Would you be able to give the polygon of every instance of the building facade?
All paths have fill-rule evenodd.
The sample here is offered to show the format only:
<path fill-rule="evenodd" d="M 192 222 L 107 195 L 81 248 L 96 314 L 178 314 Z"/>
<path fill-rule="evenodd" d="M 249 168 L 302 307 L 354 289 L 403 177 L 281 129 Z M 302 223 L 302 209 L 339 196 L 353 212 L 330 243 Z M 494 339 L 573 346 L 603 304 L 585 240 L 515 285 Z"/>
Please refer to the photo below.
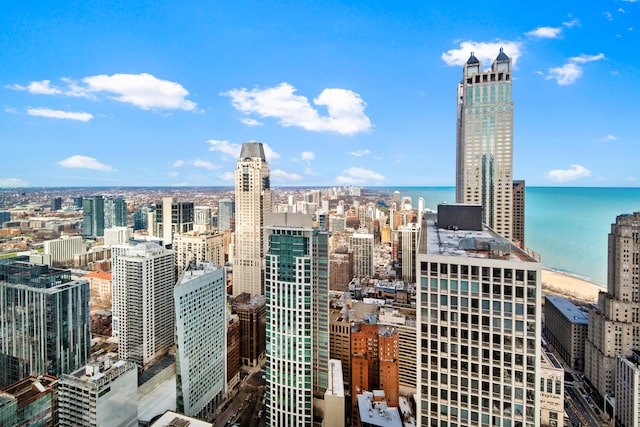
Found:
<path fill-rule="evenodd" d="M 564 297 L 547 295 L 545 298 L 544 311 L 544 317 L 545 321 L 544 334 L 549 343 L 553 346 L 563 360 L 573 369 L 584 371 L 585 346 L 588 330 L 588 309 L 574 305 L 571 301 Z"/>
<path fill-rule="evenodd" d="M 233 296 L 246 292 L 251 295 L 264 294 L 263 275 L 264 266 L 263 227 L 265 214 L 271 212 L 272 206 L 272 198 L 268 164 L 262 143 L 256 142 L 247 142 L 242 145 L 240 157 L 237 163 L 235 174 L 235 202 L 236 206 L 235 225 L 235 238 L 233 264 Z"/>
<path fill-rule="evenodd" d="M 513 229 L 512 234 L 512 241 L 522 248 L 525 248 L 525 192 L 526 188 L 524 180 L 513 180 L 513 205 L 512 210 L 513 220 L 512 225 Z"/>
<path fill-rule="evenodd" d="M 194 222 L 193 231 L 206 232 L 211 230 L 212 222 L 212 209 L 208 206 L 194 206 Z"/>
<path fill-rule="evenodd" d="M 186 415 L 204 418 L 211 414 L 223 399 L 227 391 L 227 342 L 226 275 L 224 269 L 207 262 L 193 262 L 183 272 L 174 289 L 174 299 L 176 326 L 176 367 L 177 411 Z"/>
<path fill-rule="evenodd" d="M 112 326 L 113 336 L 118 337 L 119 346 L 118 350 L 120 358 L 137 363 L 139 367 L 143 368 L 165 353 L 174 344 L 174 321 L 173 290 L 175 282 L 173 251 L 164 248 L 155 243 L 144 243 L 121 245 L 112 247 L 112 263 L 113 311 Z"/>
<path fill-rule="evenodd" d="M 249 366 L 253 367 L 257 366 L 264 361 L 266 348 L 266 299 L 264 295 L 257 295 L 251 296 L 247 293 L 243 293 L 235 298 L 233 303 L 234 311 L 238 316 L 240 327 L 240 362 L 242 366 Z"/>
<path fill-rule="evenodd" d="M 540 426 L 540 398 L 537 392 L 540 373 L 540 352 L 541 314 L 539 301 L 541 293 L 540 263 L 490 229 L 472 230 L 458 227 L 459 233 L 438 226 L 432 221 L 425 221 L 418 258 L 419 286 L 417 293 L 418 385 L 418 418 L 421 426 L 452 426 L 509 425 Z M 453 223 L 442 217 L 440 210 L 437 224 Z"/>
<path fill-rule="evenodd" d="M 374 271 L 374 238 L 373 234 L 367 233 L 354 233 L 349 239 L 349 248 L 353 255 L 353 268 L 354 276 L 369 277 L 373 277 Z"/>
<path fill-rule="evenodd" d="M 157 205 L 155 211 L 149 213 L 149 217 L 154 220 L 147 222 L 153 224 L 151 235 L 162 238 L 163 244 L 166 248 L 173 243 L 173 235 L 176 233 L 186 233 L 193 230 L 194 220 L 194 202 L 178 201 L 171 197 L 164 197 L 160 206 Z"/>
<path fill-rule="evenodd" d="M 102 196 L 82 197 L 83 222 L 82 220 L 82 237 L 99 237 L 104 235 L 104 201 Z"/>
<path fill-rule="evenodd" d="M 104 199 L 104 228 L 123 227 L 127 227 L 127 221 L 128 217 L 127 212 L 127 206 L 125 200 L 121 197 L 108 197 Z"/>
<path fill-rule="evenodd" d="M 178 271 L 183 271 L 188 266 L 190 262 L 197 262 L 201 261 L 213 263 L 216 266 L 224 266 L 224 235 L 220 233 L 208 232 L 200 232 L 194 231 L 187 233 L 178 233 L 173 236 L 173 249 L 175 253 L 175 261 Z"/>
<path fill-rule="evenodd" d="M 218 229 L 221 231 L 232 229 L 232 220 L 234 220 L 235 212 L 235 201 L 231 199 L 220 199 L 218 202 Z"/>
<path fill-rule="evenodd" d="M 401 268 L 401 280 L 402 280 L 408 283 L 416 283 L 416 266 L 417 246 L 420 229 L 419 225 L 416 223 L 410 223 L 408 224 L 399 226 L 397 231 L 398 241 L 398 258 Z"/>
<path fill-rule="evenodd" d="M 89 283 L 85 280 L 72 281 L 70 270 L 52 269 L 45 265 L 32 264 L 26 256 L 0 261 L 0 311 L 2 315 L 0 319 L 0 386 L 6 386 L 30 375 L 38 375 L 49 374 L 57 376 L 75 370 L 86 362 L 90 350 Z"/>
<path fill-rule="evenodd" d="M 43 242 L 44 250 L 44 254 L 51 254 L 52 263 L 55 265 L 70 265 L 73 261 L 75 255 L 83 252 L 83 241 L 81 236 L 63 236 L 58 239 L 48 240 Z"/>
<path fill-rule="evenodd" d="M 268 214 L 265 228 L 267 323 L 267 363 L 266 367 L 267 385 L 266 405 L 267 409 L 267 425 L 311 425 L 315 417 L 321 416 L 316 399 L 323 399 L 328 386 L 329 354 L 328 265 L 328 232 L 312 226 L 312 215 L 286 214 Z"/>
<path fill-rule="evenodd" d="M 483 222 L 507 239 L 512 239 L 512 195 L 513 121 L 512 82 L 512 61 L 501 48 L 489 71 L 483 71 L 481 62 L 472 53 L 464 66 L 462 79 L 458 87 L 457 143 L 456 164 L 456 199 L 457 203 L 480 204 L 483 208 Z"/>

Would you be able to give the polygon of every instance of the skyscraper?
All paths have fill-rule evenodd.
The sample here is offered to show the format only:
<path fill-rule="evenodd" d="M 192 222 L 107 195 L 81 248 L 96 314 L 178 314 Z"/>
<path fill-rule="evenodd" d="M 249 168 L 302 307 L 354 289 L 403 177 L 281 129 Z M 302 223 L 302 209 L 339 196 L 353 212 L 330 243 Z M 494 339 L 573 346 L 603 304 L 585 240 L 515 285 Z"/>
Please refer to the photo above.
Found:
<path fill-rule="evenodd" d="M 398 227 L 397 235 L 398 237 L 398 258 L 401 268 L 401 279 L 408 283 L 416 283 L 416 265 L 417 245 L 420 227 L 417 223 L 409 223 Z"/>
<path fill-rule="evenodd" d="M 153 235 L 163 239 L 163 245 L 167 246 L 172 244 L 173 233 L 185 233 L 193 230 L 194 220 L 194 202 L 177 201 L 172 197 L 165 197 L 162 201 L 162 206 L 155 209 L 155 229 Z"/>
<path fill-rule="evenodd" d="M 286 214 L 268 214 L 266 221 L 266 268 L 267 326 L 267 425 L 275 426 L 286 425 L 312 425 L 314 414 L 314 398 L 322 399 L 328 386 L 329 354 L 328 267 L 328 232 L 312 226 L 312 215 Z"/>
<path fill-rule="evenodd" d="M 175 233 L 173 239 L 173 248 L 175 255 L 175 263 L 179 272 L 184 271 L 190 262 L 199 261 L 204 261 L 212 263 L 216 266 L 224 266 L 224 235 L 220 233 L 208 232 L 199 233 L 195 231 L 187 233 Z"/>
<path fill-rule="evenodd" d="M 218 228 L 221 232 L 231 228 L 231 221 L 235 214 L 235 201 L 230 199 L 222 199 L 218 201 Z"/>
<path fill-rule="evenodd" d="M 112 321 L 113 335 L 119 338 L 119 356 L 123 359 L 135 362 L 138 366 L 143 367 L 156 359 L 169 349 L 174 343 L 173 288 L 175 283 L 174 274 L 173 252 L 162 247 L 155 243 L 148 242 L 134 245 L 129 244 L 112 246 L 112 255 L 113 320 Z"/>
<path fill-rule="evenodd" d="M 96 237 L 103 236 L 104 232 L 104 201 L 102 196 L 92 196 L 82 198 L 83 219 L 82 228 L 82 237 Z"/>
<path fill-rule="evenodd" d="M 265 213 L 271 212 L 272 202 L 268 164 L 265 155 L 263 144 L 258 142 L 243 143 L 235 174 L 236 227 L 235 232 L 233 279 L 233 295 L 236 296 L 244 292 L 251 294 L 264 294 L 263 275 L 263 226 Z"/>
<path fill-rule="evenodd" d="M 354 264 L 353 271 L 355 276 L 369 277 L 373 277 L 374 271 L 374 235 L 367 233 L 355 233 L 349 237 L 349 248 L 353 254 L 353 260 Z"/>
<path fill-rule="evenodd" d="M 68 373 L 84 365 L 88 357 L 90 345 L 89 322 L 89 283 L 85 280 L 72 281 L 70 270 L 52 269 L 45 265 L 29 263 L 27 256 L 0 261 L 0 311 L 3 315 L 0 319 L 0 387 L 11 384 L 29 375 L 51 374 L 58 376 L 64 373 Z"/>
<path fill-rule="evenodd" d="M 457 141 L 456 166 L 456 199 L 457 203 L 480 204 L 483 208 L 483 222 L 507 239 L 512 239 L 512 200 L 513 112 L 511 72 L 512 61 L 501 49 L 490 70 L 483 72 L 481 63 L 472 53 L 464 66 L 463 77 L 458 87 Z"/>
<path fill-rule="evenodd" d="M 588 319 L 588 335 L 585 347 L 585 375 L 602 396 L 612 395 L 615 391 L 617 355 L 631 356 L 633 350 L 640 350 L 640 281 L 638 273 L 640 268 L 640 211 L 633 214 L 619 215 L 612 226 L 608 239 L 608 259 L 607 292 L 600 292 L 597 305 L 590 309 Z"/>
<path fill-rule="evenodd" d="M 205 232 L 211 230 L 212 220 L 212 212 L 210 206 L 194 206 L 194 222 L 193 229 L 194 231 Z"/>
<path fill-rule="evenodd" d="M 540 377 L 541 327 L 540 297 L 541 287 L 541 264 L 510 242 L 486 227 L 468 227 L 462 223 L 443 218 L 439 206 L 437 226 L 432 220 L 423 222 L 418 258 L 419 289 L 417 293 L 418 391 L 418 421 L 423 426 L 481 425 L 510 426 L 540 425 L 540 397 L 537 391 Z M 466 208 L 460 205 L 447 205 L 455 218 L 465 217 L 455 208 Z M 481 212 L 477 209 L 478 218 L 468 223 L 481 224 Z"/>
<path fill-rule="evenodd" d="M 189 416 L 207 417 L 223 399 L 227 389 L 227 371 L 226 330 L 227 326 L 226 291 L 226 275 L 224 269 L 207 262 L 192 262 L 183 272 L 174 289 L 174 297 L 176 328 L 176 370 L 177 410 Z"/>
<path fill-rule="evenodd" d="M 109 197 L 104 200 L 104 228 L 123 227 L 127 227 L 127 206 L 125 200 L 121 197 Z"/>

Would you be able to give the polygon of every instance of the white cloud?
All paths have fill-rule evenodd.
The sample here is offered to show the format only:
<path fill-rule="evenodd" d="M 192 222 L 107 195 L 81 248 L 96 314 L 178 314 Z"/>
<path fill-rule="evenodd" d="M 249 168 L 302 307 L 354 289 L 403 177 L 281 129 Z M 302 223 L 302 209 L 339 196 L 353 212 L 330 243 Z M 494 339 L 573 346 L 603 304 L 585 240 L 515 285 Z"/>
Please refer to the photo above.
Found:
<path fill-rule="evenodd" d="M 370 154 L 370 151 L 368 149 L 364 149 L 364 150 L 353 151 L 349 153 L 354 156 L 359 157 L 369 154 Z"/>
<path fill-rule="evenodd" d="M 567 182 L 575 180 L 580 178 L 587 177 L 591 176 L 591 171 L 580 165 L 576 164 L 570 166 L 570 168 L 565 170 L 559 169 L 549 171 L 545 174 L 547 178 L 552 181 L 559 182 Z"/>
<path fill-rule="evenodd" d="M 248 126 L 261 126 L 264 124 L 252 118 L 243 118 L 240 121 Z"/>
<path fill-rule="evenodd" d="M 212 140 L 214 139 L 206 141 L 212 146 L 209 147 L 209 151 L 217 151 L 231 156 L 236 159 L 239 158 L 241 149 L 241 144 L 233 144 L 226 140 Z M 273 151 L 269 145 L 263 142 L 263 146 L 265 153 L 265 155 L 268 161 L 280 158 L 280 154 Z"/>
<path fill-rule="evenodd" d="M 548 38 L 552 39 L 559 38 L 563 29 L 559 27 L 539 27 L 534 30 L 529 31 L 524 34 L 538 38 Z"/>
<path fill-rule="evenodd" d="M 315 159 L 315 153 L 311 151 L 303 151 L 301 155 L 302 160 L 306 161 L 310 161 Z"/>
<path fill-rule="evenodd" d="M 275 170 L 271 171 L 270 172 L 270 176 L 275 179 L 277 180 L 286 181 L 298 181 L 302 179 L 303 178 L 299 174 L 286 172 L 286 171 L 278 169 Z"/>
<path fill-rule="evenodd" d="M 353 167 L 343 171 L 342 174 L 336 177 L 336 181 L 340 184 L 350 185 L 357 184 L 364 184 L 373 181 L 379 182 L 385 179 L 383 175 L 367 169 L 357 167 Z"/>
<path fill-rule="evenodd" d="M 304 172 L 305 175 L 316 176 L 319 174 L 316 172 L 311 168 L 306 168 L 305 167 Z"/>
<path fill-rule="evenodd" d="M 233 172 L 225 172 L 221 177 L 222 180 L 227 181 L 234 181 L 235 179 L 235 173 Z"/>
<path fill-rule="evenodd" d="M 246 114 L 254 113 L 262 117 L 273 117 L 278 119 L 283 127 L 298 126 L 310 131 L 325 132 L 334 132 L 345 135 L 352 135 L 370 130 L 372 126 L 371 122 L 364 112 L 366 104 L 358 94 L 350 90 L 334 88 L 325 88 L 313 102 L 316 106 L 326 106 L 328 116 L 321 116 L 318 111 L 311 105 L 306 97 L 294 94 L 298 89 L 284 82 L 274 87 L 261 89 L 257 88 L 250 90 L 245 88 L 232 90 L 222 93 L 222 95 L 231 97 L 232 105 L 238 110 Z"/>
<path fill-rule="evenodd" d="M 598 140 L 598 142 L 607 142 L 614 141 L 618 139 L 619 138 L 611 134 L 608 134 L 608 135 Z"/>
<path fill-rule="evenodd" d="M 608 21 L 613 21 L 613 17 L 611 13 L 609 12 L 605 12 L 603 13 L 605 17 Z"/>
<path fill-rule="evenodd" d="M 189 92 L 179 83 L 159 79 L 150 74 L 142 73 L 140 74 L 128 74 L 100 75 L 85 77 L 82 81 L 87 85 L 86 92 L 107 92 L 117 94 L 112 98 L 118 101 L 132 104 L 145 110 L 152 109 L 175 109 L 192 110 L 196 109 L 196 103 L 185 99 Z"/>
<path fill-rule="evenodd" d="M 92 119 L 93 115 L 89 113 L 85 112 L 70 112 L 59 110 L 53 110 L 46 108 L 27 108 L 27 113 L 32 116 L 37 116 L 42 117 L 62 119 L 75 120 L 79 121 L 86 122 Z"/>
<path fill-rule="evenodd" d="M 580 26 L 580 21 L 576 18 L 575 18 L 570 21 L 564 22 L 563 21 L 563 25 L 568 28 L 571 28 L 575 26 Z"/>
<path fill-rule="evenodd" d="M 471 51 L 486 66 L 490 66 L 497 56 L 501 47 L 504 51 L 512 60 L 513 66 L 515 67 L 518 59 L 521 55 L 520 47 L 522 43 L 513 41 L 482 42 L 470 41 L 465 41 L 460 43 L 460 49 L 452 49 L 442 54 L 441 58 L 448 66 L 463 66 L 470 57 Z"/>
<path fill-rule="evenodd" d="M 185 162 L 182 160 L 176 160 L 173 165 L 174 168 L 180 167 L 184 165 Z"/>
<path fill-rule="evenodd" d="M 210 170 L 214 170 L 219 168 L 219 167 L 208 161 L 206 161 L 197 159 L 192 162 L 194 167 L 204 168 Z"/>
<path fill-rule="evenodd" d="M 41 94 L 52 95 L 61 94 L 61 90 L 57 88 L 50 86 L 50 80 L 43 80 L 41 81 L 34 81 L 29 84 L 25 89 L 29 92 L 33 94 Z"/>
<path fill-rule="evenodd" d="M 0 178 L 0 187 L 3 188 L 7 188 L 26 187 L 28 186 L 27 182 L 21 179 L 17 178 Z"/>
<path fill-rule="evenodd" d="M 75 155 L 60 161 L 58 163 L 59 166 L 67 168 L 77 168 L 97 170 L 104 171 L 111 171 L 113 170 L 112 166 L 101 163 L 94 158 L 89 157 L 81 155 Z"/>
<path fill-rule="evenodd" d="M 570 58 L 568 62 L 562 66 L 549 69 L 546 79 L 555 79 L 559 85 L 568 85 L 572 84 L 583 75 L 583 69 L 579 64 L 584 64 L 605 59 L 605 55 L 602 53 L 592 55 L 582 54 L 578 56 Z"/>

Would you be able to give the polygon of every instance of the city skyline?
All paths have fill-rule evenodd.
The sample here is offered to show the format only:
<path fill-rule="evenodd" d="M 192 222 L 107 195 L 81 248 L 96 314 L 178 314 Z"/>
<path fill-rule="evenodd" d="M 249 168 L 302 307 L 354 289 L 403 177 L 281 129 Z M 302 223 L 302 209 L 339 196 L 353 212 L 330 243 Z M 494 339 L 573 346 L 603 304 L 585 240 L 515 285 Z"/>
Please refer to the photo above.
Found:
<path fill-rule="evenodd" d="M 637 186 L 635 160 L 640 154 L 633 102 L 639 93 L 638 58 L 632 54 L 637 37 L 633 25 L 639 7 L 635 0 L 620 0 L 599 5 L 543 3 L 531 11 L 489 5 L 481 11 L 466 1 L 456 5 L 410 2 L 399 5 L 374 5 L 352 2 L 289 5 L 246 2 L 210 5 L 192 0 L 175 7 L 143 1 L 127 9 L 115 2 L 57 5 L 46 1 L 2 5 L 0 25 L 2 110 L 0 114 L 0 136 L 4 148 L 0 168 L 0 187 L 51 186 L 232 186 L 234 165 L 243 142 L 263 141 L 274 186 L 335 185 L 390 186 L 422 185 L 451 186 L 455 184 L 455 131 L 456 89 L 463 65 L 472 50 L 485 66 L 491 63 L 500 47 L 513 59 L 514 141 L 514 179 L 526 179 L 529 186 Z"/>

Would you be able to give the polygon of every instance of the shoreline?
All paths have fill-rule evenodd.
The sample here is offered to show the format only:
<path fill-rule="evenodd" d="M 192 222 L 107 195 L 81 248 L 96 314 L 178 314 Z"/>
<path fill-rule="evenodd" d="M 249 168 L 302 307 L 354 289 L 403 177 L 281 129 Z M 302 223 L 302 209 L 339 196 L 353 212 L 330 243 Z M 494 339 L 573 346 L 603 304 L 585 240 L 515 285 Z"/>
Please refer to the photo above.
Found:
<path fill-rule="evenodd" d="M 597 303 L 598 295 L 601 291 L 607 292 L 607 288 L 599 284 L 570 274 L 544 268 L 543 267 L 541 275 L 541 282 L 543 294 L 545 293 L 567 297 L 567 298 L 589 303 Z"/>

